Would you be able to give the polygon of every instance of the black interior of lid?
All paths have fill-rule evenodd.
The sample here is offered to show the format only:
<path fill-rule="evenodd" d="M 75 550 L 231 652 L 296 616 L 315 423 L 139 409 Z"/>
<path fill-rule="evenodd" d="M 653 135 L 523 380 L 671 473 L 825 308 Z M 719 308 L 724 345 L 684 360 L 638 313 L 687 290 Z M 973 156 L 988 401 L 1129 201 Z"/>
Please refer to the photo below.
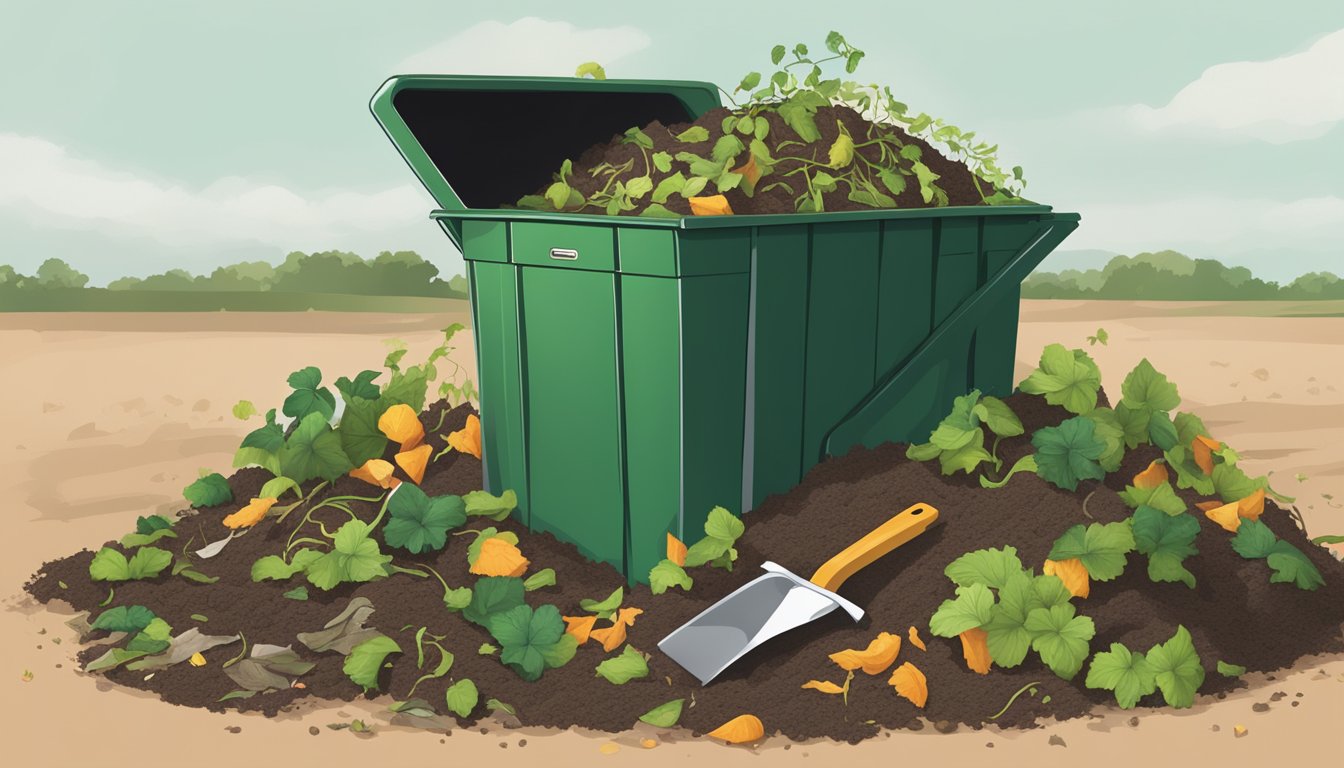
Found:
<path fill-rule="evenodd" d="M 397 112 L 467 208 L 492 209 L 511 204 L 548 184 L 565 159 L 575 160 L 592 145 L 606 142 L 630 128 L 658 120 L 666 125 L 695 119 L 677 97 L 666 93 L 591 91 L 501 91 L 418 89 L 410 88 L 397 93 L 393 102 Z"/>

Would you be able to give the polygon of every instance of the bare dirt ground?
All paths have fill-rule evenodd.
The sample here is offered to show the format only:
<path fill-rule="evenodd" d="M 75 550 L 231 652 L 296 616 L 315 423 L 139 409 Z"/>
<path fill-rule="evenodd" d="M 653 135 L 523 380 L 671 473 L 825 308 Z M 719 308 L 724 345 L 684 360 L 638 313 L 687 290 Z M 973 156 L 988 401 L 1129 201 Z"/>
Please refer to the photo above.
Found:
<path fill-rule="evenodd" d="M 487 760 L 496 765 L 569 765 L 610 759 L 632 765 L 669 765 L 689 759 L 728 763 L 890 765 L 894 761 L 955 766 L 987 761 L 1004 765 L 1162 765 L 1189 751 L 1230 766 L 1330 756 L 1344 702 L 1344 657 L 1319 657 L 1273 675 L 1249 675 L 1247 689 L 1178 712 L 1098 710 L 1095 716 L 1027 731 L 899 732 L 855 746 L 826 742 L 790 745 L 773 738 L 753 748 L 733 748 L 651 729 L 616 735 L 506 728 L 498 724 L 445 737 L 386 725 L 385 699 L 311 709 L 274 718 L 210 713 L 165 705 L 147 694 L 118 689 L 76 670 L 74 632 L 63 625 L 66 616 L 35 605 L 20 594 L 20 585 L 43 561 L 122 535 L 136 515 L 173 511 L 181 505 L 180 490 L 203 467 L 224 469 L 248 425 L 231 417 L 230 408 L 241 398 L 263 407 L 284 397 L 286 374 L 306 365 L 319 365 L 328 381 L 379 364 L 390 336 L 408 341 L 412 361 L 436 344 L 441 326 L 466 320 L 466 307 L 446 316 L 294 314 L 0 314 L 0 480 L 8 533 L 0 541 L 0 688 L 9 752 L 24 765 L 283 765 L 428 764 L 432 760 Z M 1344 331 L 1344 317 L 1235 317 L 1225 305 L 1055 302 L 1023 302 L 1018 374 L 1025 375 L 1045 343 L 1083 344 L 1099 325 L 1110 333 L 1109 345 L 1093 347 L 1109 392 L 1143 355 L 1180 385 L 1185 407 L 1198 411 L 1215 435 L 1239 449 L 1251 473 L 1269 472 L 1276 491 L 1294 496 L 1312 535 L 1344 531 Z M 356 718 L 376 725 L 372 738 L 328 730 L 324 725 Z M 474 351 L 464 333 L 452 358 L 470 369 Z M 1282 691 L 1266 712 L 1251 709 Z M 653 737 L 659 746 L 644 750 L 639 740 Z M 1239 739 L 1232 731 L 1239 723 L 1250 731 Z"/>

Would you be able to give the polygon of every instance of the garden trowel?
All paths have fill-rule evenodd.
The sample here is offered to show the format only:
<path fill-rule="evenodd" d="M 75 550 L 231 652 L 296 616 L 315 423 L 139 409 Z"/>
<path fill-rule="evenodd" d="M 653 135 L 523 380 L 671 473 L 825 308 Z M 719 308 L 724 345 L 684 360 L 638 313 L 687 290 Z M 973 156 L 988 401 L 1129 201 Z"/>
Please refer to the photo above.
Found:
<path fill-rule="evenodd" d="M 826 562 L 807 580 L 772 562 L 765 562 L 761 567 L 767 572 L 722 599 L 664 638 L 658 645 L 661 650 L 705 684 L 713 679 L 742 656 L 773 637 L 826 615 L 838 607 L 843 609 L 857 622 L 864 616 L 864 610 L 837 594 L 838 589 L 854 573 L 921 534 L 938 520 L 938 510 L 920 502 L 902 511 Z"/>

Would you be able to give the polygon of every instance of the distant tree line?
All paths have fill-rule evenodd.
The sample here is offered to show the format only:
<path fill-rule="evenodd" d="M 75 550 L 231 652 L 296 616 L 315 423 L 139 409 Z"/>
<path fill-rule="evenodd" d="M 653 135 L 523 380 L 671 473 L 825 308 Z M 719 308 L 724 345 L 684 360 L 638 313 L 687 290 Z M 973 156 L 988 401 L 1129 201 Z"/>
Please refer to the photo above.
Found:
<path fill-rule="evenodd" d="M 1022 297 L 1033 299 L 1220 300 L 1297 300 L 1344 299 L 1344 279 L 1329 272 L 1314 272 L 1303 275 L 1285 285 L 1257 278 L 1246 267 L 1229 267 L 1216 260 L 1190 258 L 1173 250 L 1129 256 L 1116 256 L 1101 269 L 1033 273 L 1022 284 Z"/>

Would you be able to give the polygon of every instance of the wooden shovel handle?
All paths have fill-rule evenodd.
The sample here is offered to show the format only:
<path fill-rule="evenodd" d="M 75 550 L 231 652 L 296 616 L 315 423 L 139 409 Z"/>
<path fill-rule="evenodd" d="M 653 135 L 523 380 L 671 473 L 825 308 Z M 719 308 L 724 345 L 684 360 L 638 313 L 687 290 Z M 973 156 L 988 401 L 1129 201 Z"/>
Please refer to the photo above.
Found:
<path fill-rule="evenodd" d="M 916 503 L 893 517 L 823 564 L 812 576 L 810 582 L 831 592 L 836 592 L 850 576 L 905 543 L 920 535 L 937 521 L 939 512 L 931 506 L 923 503 Z"/>

